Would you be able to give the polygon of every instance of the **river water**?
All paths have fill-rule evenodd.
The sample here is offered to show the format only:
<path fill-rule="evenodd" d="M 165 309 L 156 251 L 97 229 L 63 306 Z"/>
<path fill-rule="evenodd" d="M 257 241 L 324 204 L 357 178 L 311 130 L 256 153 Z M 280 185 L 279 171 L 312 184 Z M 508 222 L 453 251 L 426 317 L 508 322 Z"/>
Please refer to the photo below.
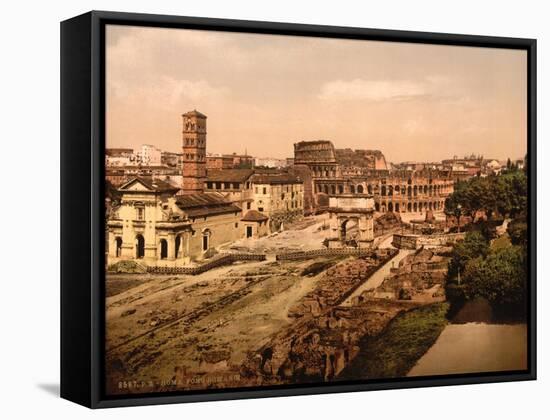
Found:
<path fill-rule="evenodd" d="M 434 344 L 418 361 L 407 376 L 417 376 L 468 373 L 515 370 L 527 369 L 527 329 L 526 324 L 493 324 L 468 322 L 464 324 L 448 324 Z"/>

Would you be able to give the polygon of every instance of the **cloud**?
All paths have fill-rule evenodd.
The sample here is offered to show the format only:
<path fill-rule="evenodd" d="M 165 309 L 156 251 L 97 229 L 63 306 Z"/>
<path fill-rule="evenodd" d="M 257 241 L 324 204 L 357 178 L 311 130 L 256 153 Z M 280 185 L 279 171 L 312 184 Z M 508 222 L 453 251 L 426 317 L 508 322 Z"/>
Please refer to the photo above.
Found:
<path fill-rule="evenodd" d="M 423 85 L 419 83 L 408 81 L 388 81 L 384 80 L 378 81 L 358 79 L 354 79 L 349 81 L 337 80 L 326 83 L 321 87 L 321 91 L 318 97 L 324 100 L 371 100 L 376 101 L 406 97 L 426 95 L 426 91 Z"/>
<path fill-rule="evenodd" d="M 448 99 L 453 96 L 451 92 L 451 82 L 448 78 L 440 76 L 430 76 L 420 81 L 404 80 L 366 80 L 358 78 L 351 80 L 336 80 L 328 82 L 322 85 L 318 98 L 324 100 L 366 100 L 371 101 L 404 100 L 425 97 L 438 97 Z"/>
<path fill-rule="evenodd" d="M 179 80 L 168 76 L 162 76 L 158 79 L 151 80 L 137 87 L 120 80 L 116 81 L 110 81 L 108 91 L 113 95 L 112 99 L 116 98 L 125 102 L 137 104 L 143 103 L 142 101 L 155 103 L 159 106 L 171 108 L 176 105 L 182 102 L 188 102 L 193 103 L 201 100 L 216 101 L 221 99 L 227 95 L 229 90 L 223 87 L 216 87 L 204 80 L 193 81 L 184 79 Z"/>

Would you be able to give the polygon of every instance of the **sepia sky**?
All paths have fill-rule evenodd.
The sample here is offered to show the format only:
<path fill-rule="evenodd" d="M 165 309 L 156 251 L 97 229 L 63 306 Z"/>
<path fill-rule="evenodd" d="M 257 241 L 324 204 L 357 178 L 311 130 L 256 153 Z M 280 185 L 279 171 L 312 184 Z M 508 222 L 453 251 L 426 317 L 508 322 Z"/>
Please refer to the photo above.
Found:
<path fill-rule="evenodd" d="M 293 143 L 304 140 L 330 139 L 337 148 L 381 149 L 388 161 L 432 161 L 473 153 L 499 159 L 524 157 L 526 150 L 527 135 L 526 70 L 526 51 L 267 35 L 108 25 L 107 30 L 106 67 L 107 89 L 107 147 L 137 147 L 144 143 L 153 144 L 164 150 L 181 151 L 181 114 L 195 108 L 207 115 L 207 151 L 213 153 L 247 152 L 258 157 L 293 157 Z"/>

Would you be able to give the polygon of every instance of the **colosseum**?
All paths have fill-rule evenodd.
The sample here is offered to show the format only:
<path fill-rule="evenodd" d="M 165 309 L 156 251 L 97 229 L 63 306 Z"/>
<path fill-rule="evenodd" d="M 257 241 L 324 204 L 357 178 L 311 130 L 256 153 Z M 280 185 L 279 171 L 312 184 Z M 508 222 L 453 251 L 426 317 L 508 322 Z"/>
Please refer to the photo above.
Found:
<path fill-rule="evenodd" d="M 304 186 L 305 193 L 311 195 L 303 200 L 308 207 L 304 210 L 310 213 L 324 210 L 328 205 L 328 196 L 356 194 L 366 194 L 374 197 L 376 211 L 383 212 L 413 213 L 430 210 L 443 212 L 445 200 L 453 191 L 454 183 L 451 170 L 431 169 L 412 170 L 394 169 L 389 167 L 382 152 L 378 150 L 365 150 L 335 149 L 333 143 L 327 140 L 305 141 L 294 144 L 294 170 L 302 173 L 309 172 L 310 177 L 302 176 L 310 185 Z"/>

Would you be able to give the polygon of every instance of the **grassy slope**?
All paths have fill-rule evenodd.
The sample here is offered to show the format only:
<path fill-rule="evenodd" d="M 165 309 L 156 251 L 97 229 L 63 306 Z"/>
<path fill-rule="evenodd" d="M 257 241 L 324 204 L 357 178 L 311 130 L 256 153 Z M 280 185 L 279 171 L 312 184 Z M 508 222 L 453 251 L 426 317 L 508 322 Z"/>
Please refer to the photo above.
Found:
<path fill-rule="evenodd" d="M 447 323 L 446 315 L 449 305 L 445 302 L 425 306 L 408 311 L 397 316 L 386 328 L 381 334 L 375 337 L 365 337 L 361 343 L 361 351 L 352 362 L 337 378 L 345 380 L 401 377 L 405 376 L 418 360 L 434 343 Z"/>

